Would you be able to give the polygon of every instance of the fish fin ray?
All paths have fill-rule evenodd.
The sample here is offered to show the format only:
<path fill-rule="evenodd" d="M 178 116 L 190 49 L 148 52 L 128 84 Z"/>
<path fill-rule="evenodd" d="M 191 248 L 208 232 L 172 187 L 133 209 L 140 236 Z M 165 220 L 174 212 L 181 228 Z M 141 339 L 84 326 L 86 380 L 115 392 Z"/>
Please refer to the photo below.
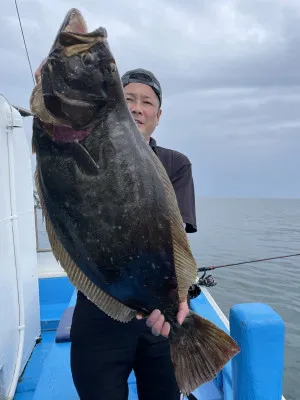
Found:
<path fill-rule="evenodd" d="M 213 379 L 217 374 L 230 360 L 233 357 L 240 352 L 240 348 L 231 336 L 210 321 L 191 311 L 180 327 L 171 332 L 170 337 L 170 342 L 171 356 L 174 367 L 175 376 L 180 390 L 183 394 L 188 394 L 192 392 L 202 384 Z"/>
<path fill-rule="evenodd" d="M 189 287 L 196 281 L 198 272 L 197 265 L 192 253 L 183 224 L 182 216 L 181 216 L 175 192 L 172 184 L 162 163 L 152 150 L 154 162 L 161 176 L 165 190 L 166 196 L 166 201 L 169 207 L 169 214 L 173 246 L 173 254 L 178 287 L 179 302 L 186 300 Z"/>
<path fill-rule="evenodd" d="M 100 289 L 86 276 L 71 258 L 58 239 L 47 212 L 40 187 L 38 173 L 36 170 L 35 175 L 35 183 L 40 200 L 43 215 L 45 220 L 46 228 L 50 244 L 54 255 L 57 261 L 66 272 L 69 279 L 77 289 L 81 291 L 91 301 L 106 314 L 117 321 L 124 322 L 128 322 L 134 318 L 138 313 L 136 311 L 124 305 Z"/>

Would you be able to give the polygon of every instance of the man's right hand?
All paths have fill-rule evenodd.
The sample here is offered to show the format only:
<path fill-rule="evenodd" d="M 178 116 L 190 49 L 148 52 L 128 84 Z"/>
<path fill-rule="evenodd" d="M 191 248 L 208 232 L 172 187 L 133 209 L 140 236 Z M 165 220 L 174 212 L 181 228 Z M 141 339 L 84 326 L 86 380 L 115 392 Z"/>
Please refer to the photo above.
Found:
<path fill-rule="evenodd" d="M 170 323 L 166 322 L 164 317 L 158 309 L 155 309 L 148 317 L 146 321 L 147 326 L 150 327 L 153 335 L 157 336 L 161 335 L 168 338 L 170 331 Z M 189 313 L 189 309 L 188 305 L 187 300 L 179 304 L 179 309 L 177 315 L 177 322 L 181 325 Z M 143 316 L 139 314 L 135 317 L 142 320 Z"/>

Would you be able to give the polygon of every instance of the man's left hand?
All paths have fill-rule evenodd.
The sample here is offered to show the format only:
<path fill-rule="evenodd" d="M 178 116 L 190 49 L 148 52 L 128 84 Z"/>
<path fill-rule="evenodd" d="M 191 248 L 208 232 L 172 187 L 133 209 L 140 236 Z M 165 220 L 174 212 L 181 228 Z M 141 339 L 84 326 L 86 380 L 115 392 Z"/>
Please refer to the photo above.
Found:
<path fill-rule="evenodd" d="M 157 336 L 161 335 L 167 338 L 170 332 L 170 323 L 166 322 L 164 317 L 158 309 L 155 309 L 148 317 L 146 321 L 147 326 L 152 328 L 151 329 L 153 335 Z M 189 308 L 188 305 L 187 300 L 179 304 L 179 309 L 177 315 L 177 322 L 181 325 L 187 316 L 189 312 Z M 137 318 L 137 319 L 141 319 L 144 317 L 138 313 Z"/>

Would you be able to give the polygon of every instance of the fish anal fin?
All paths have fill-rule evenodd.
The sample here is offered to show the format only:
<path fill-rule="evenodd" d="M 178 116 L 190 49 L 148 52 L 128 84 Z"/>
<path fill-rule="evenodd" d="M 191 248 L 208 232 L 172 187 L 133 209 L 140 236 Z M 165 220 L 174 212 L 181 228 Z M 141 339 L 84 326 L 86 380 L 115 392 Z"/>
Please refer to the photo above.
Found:
<path fill-rule="evenodd" d="M 35 182 L 45 220 L 49 241 L 54 255 L 56 259 L 65 271 L 69 279 L 77 289 L 81 291 L 92 302 L 100 309 L 109 316 L 117 321 L 125 323 L 130 321 L 137 315 L 136 311 L 124 305 L 103 291 L 94 284 L 81 270 L 73 261 L 58 239 L 50 220 L 43 199 L 39 184 L 39 179 L 37 171 L 35 174 Z"/>

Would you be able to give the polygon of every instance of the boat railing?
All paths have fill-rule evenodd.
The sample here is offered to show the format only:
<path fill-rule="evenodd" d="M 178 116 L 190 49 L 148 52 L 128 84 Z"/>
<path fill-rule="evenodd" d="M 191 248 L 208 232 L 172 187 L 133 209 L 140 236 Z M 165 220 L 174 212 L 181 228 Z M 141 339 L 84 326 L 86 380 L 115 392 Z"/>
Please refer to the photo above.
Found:
<path fill-rule="evenodd" d="M 37 253 L 52 252 L 51 246 L 49 240 L 45 225 L 44 226 L 43 219 L 42 210 L 38 204 L 36 204 L 36 195 L 34 195 L 35 197 L 35 205 L 34 209 L 35 223 L 36 248 Z"/>

